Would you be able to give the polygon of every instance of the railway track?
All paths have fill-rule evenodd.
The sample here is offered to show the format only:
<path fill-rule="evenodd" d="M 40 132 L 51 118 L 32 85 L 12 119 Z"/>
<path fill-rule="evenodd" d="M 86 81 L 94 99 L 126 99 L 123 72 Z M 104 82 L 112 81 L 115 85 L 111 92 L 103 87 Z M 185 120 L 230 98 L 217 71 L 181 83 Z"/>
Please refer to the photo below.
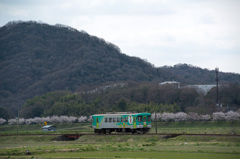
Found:
<path fill-rule="evenodd" d="M 76 136 L 80 137 L 86 135 L 87 135 L 106 136 L 118 136 L 129 135 L 134 136 L 149 135 L 147 136 L 151 135 L 168 136 L 176 137 L 177 136 L 183 136 L 181 135 L 188 136 L 216 136 L 233 137 L 240 137 L 240 134 L 194 134 L 178 133 L 171 134 L 167 133 L 156 133 L 158 134 L 153 133 L 139 134 L 123 133 L 119 133 L 105 134 L 86 133 L 80 133 L 64 134 L 48 134 L 45 133 L 41 134 L 0 134 L 0 137 L 5 136 L 73 136 L 71 137 Z"/>

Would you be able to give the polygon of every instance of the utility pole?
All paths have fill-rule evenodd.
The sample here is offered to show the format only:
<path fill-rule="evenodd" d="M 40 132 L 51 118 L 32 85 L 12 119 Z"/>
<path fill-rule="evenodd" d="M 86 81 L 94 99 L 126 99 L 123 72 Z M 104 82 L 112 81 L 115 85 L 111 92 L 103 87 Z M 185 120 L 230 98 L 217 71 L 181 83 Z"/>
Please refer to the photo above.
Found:
<path fill-rule="evenodd" d="M 17 125 L 17 136 L 19 133 L 19 106 L 18 108 L 18 112 Z"/>
<path fill-rule="evenodd" d="M 215 69 L 216 73 L 216 106 L 219 107 L 220 107 L 219 100 L 219 94 L 218 85 L 219 77 L 218 79 L 219 68 L 216 67 Z"/>
<path fill-rule="evenodd" d="M 155 113 L 155 129 L 157 135 L 157 122 L 156 111 Z"/>

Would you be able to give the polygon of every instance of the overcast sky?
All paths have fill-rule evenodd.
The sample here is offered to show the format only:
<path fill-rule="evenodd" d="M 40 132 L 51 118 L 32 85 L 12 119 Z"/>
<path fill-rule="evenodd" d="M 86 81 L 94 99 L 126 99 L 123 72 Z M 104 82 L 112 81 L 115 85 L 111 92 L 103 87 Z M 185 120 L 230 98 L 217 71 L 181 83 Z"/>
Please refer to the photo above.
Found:
<path fill-rule="evenodd" d="M 84 30 L 90 34 L 104 39 L 118 46 L 122 52 L 128 55 L 142 58 L 153 64 L 157 67 L 167 65 L 172 66 L 179 63 L 185 63 L 212 70 L 219 66 L 219 71 L 240 73 L 240 0 L 0 0 L 0 27 L 10 21 L 17 20 L 30 21 L 28 20 L 41 21 L 52 25 L 57 24 L 64 24 L 80 30 Z"/>

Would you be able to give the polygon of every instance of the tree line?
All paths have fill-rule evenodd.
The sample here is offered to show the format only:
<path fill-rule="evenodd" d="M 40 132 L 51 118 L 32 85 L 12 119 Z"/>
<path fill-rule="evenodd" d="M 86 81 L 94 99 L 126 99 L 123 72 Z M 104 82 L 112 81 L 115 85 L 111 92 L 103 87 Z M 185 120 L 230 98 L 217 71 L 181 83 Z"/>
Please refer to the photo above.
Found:
<path fill-rule="evenodd" d="M 197 113 L 190 112 L 190 113 L 179 112 L 175 113 L 153 113 L 151 116 L 151 120 L 154 121 L 173 122 L 194 121 L 239 121 L 240 119 L 240 114 L 237 112 L 230 111 L 226 113 L 220 112 L 215 112 L 210 115 L 209 114 L 201 115 Z M 54 116 L 48 117 L 50 116 L 46 117 L 38 117 L 26 119 L 22 118 L 15 118 L 7 120 L 0 118 L 0 125 L 6 124 L 11 125 L 18 125 L 16 124 L 23 125 L 39 124 L 43 124 L 46 122 L 50 124 L 63 123 L 77 123 L 88 122 L 92 122 L 92 116 L 82 116 L 78 117 L 70 116 Z"/>
<path fill-rule="evenodd" d="M 168 85 L 161 86 L 157 83 L 145 83 L 129 82 L 119 87 L 103 87 L 108 89 L 99 89 L 101 88 L 90 90 L 80 90 L 74 93 L 69 91 L 58 91 L 47 93 L 41 96 L 36 96 L 25 103 L 20 112 L 22 117 L 27 118 L 50 116 L 58 115 L 59 116 L 63 115 L 72 116 L 80 116 L 87 115 L 87 116 L 98 113 L 113 112 L 159 112 L 161 113 L 166 112 L 170 113 L 183 112 L 187 113 L 190 112 L 194 112 L 200 114 L 210 114 L 217 111 L 221 111 L 236 110 L 240 108 L 240 99 L 239 95 L 240 91 L 240 86 L 234 84 L 220 87 L 219 92 L 219 97 L 222 108 L 216 107 L 216 88 L 212 88 L 206 95 L 200 94 L 193 88 L 185 88 L 181 89 Z"/>

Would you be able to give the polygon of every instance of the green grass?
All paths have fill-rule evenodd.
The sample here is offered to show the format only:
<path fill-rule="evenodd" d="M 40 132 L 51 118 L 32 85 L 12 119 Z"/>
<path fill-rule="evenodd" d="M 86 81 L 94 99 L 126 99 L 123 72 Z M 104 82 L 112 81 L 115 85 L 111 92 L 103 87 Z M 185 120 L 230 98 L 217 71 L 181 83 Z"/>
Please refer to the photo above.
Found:
<path fill-rule="evenodd" d="M 227 121 L 223 121 L 215 122 L 211 121 L 205 122 L 201 122 L 197 121 L 199 122 L 158 122 L 158 133 L 184 133 L 189 134 L 187 133 L 194 134 L 199 134 L 197 133 L 204 134 L 240 134 L 240 122 L 238 121 L 233 122 Z M 152 123 L 152 128 L 150 132 L 153 133 L 155 133 L 155 123 Z"/>
<path fill-rule="evenodd" d="M 240 134 L 240 121 L 231 122 L 226 121 L 214 122 L 210 121 L 206 122 L 201 122 L 197 121 L 199 122 L 158 122 L 158 133 L 182 133 L 189 134 L 187 133 L 194 134 L 200 133 L 203 134 Z M 41 128 L 41 127 L 45 125 L 41 124 L 43 125 L 19 125 L 21 126 L 13 125 L 15 126 L 6 125 L 0 126 L 0 134 L 17 134 L 17 130 L 19 135 L 20 134 L 42 134 L 43 132 Z M 75 123 L 71 124 L 54 124 L 58 127 L 56 132 L 46 132 L 49 133 L 93 133 L 93 130 L 91 126 L 91 123 Z M 152 128 L 150 132 L 151 133 L 155 133 L 155 123 L 152 123 Z"/>
<path fill-rule="evenodd" d="M 3 134 L 32 134 L 53 133 L 93 133 L 93 130 L 91 126 L 91 123 L 74 123 L 70 124 L 53 124 L 57 126 L 57 131 L 53 132 L 43 132 L 42 130 L 43 124 L 41 125 L 36 125 L 38 124 L 32 125 L 18 125 L 20 126 L 15 125 L 11 126 L 12 125 L 6 125 L 0 126 L 0 135 Z"/>
<path fill-rule="evenodd" d="M 0 156 L 23 156 L 28 149 L 31 152 L 33 156 L 44 157 L 49 157 L 53 156 L 58 157 L 62 157 L 62 154 L 68 155 L 70 157 L 74 154 L 80 154 L 84 153 L 89 154 L 95 154 L 95 157 L 102 157 L 97 154 L 110 154 L 114 153 L 120 155 L 116 155 L 124 158 L 123 154 L 128 153 L 126 154 L 132 153 L 139 156 L 134 157 L 144 157 L 138 153 L 143 152 L 147 154 L 152 154 L 165 153 L 176 154 L 176 153 L 193 155 L 191 154 L 209 154 L 209 156 L 215 156 L 219 154 L 224 154 L 226 158 L 230 156 L 240 155 L 240 137 L 216 137 L 188 136 L 179 136 L 174 138 L 166 139 L 162 136 L 150 135 L 138 136 L 134 135 L 118 136 L 109 136 L 97 135 L 87 136 L 82 136 L 82 137 L 75 141 L 55 141 L 54 137 L 36 136 L 22 136 L 0 137 Z"/>
<path fill-rule="evenodd" d="M 152 158 L 171 159 L 215 159 L 213 158 L 222 159 L 227 159 L 225 158 L 232 159 L 239 159 L 239 155 L 237 154 L 218 154 L 198 153 L 182 153 L 174 152 L 176 153 L 168 152 L 84 152 L 82 153 L 59 153 L 60 156 L 66 158 L 76 158 L 74 157 L 83 158 L 97 158 L 95 157 L 102 158 Z M 56 156 L 53 154 L 48 154 L 46 155 L 41 155 L 38 157 L 51 158 Z"/>
<path fill-rule="evenodd" d="M 74 141 L 56 141 L 56 136 L 32 135 L 24 135 L 22 136 L 0 136 L 0 158 L 62 158 L 112 158 L 185 158 L 183 159 L 192 158 L 204 158 L 209 159 L 216 158 L 220 159 L 231 158 L 239 158 L 240 154 L 240 137 L 207 136 L 187 136 L 185 135 L 166 139 L 164 135 L 126 135 L 122 136 L 110 135 L 93 135 L 89 136 L 85 135 Z M 205 132 L 211 134 L 218 133 L 231 134 L 233 128 L 235 133 L 239 134 L 240 122 L 197 122 L 193 123 L 189 122 L 179 123 L 172 122 L 168 123 L 158 123 L 158 133 L 176 133 L 180 132 L 191 133 L 203 133 Z M 56 133 L 72 133 L 91 132 L 93 131 L 89 123 L 79 123 L 75 124 L 57 124 L 58 129 Z M 19 127 L 19 133 L 26 134 L 34 132 L 35 134 L 42 133 L 41 129 L 42 125 L 32 125 L 28 126 L 23 126 Z M 0 126 L 0 134 L 16 134 L 16 126 Z M 25 155 L 26 150 L 28 150 L 32 153 L 29 157 Z M 155 128 L 150 131 L 155 133 Z"/>
<path fill-rule="evenodd" d="M 14 158 L 19 159 L 33 158 L 36 159 L 50 159 L 55 158 L 53 159 L 72 158 L 153 158 L 158 159 L 156 158 L 167 159 L 239 159 L 239 155 L 237 154 L 219 154 L 199 153 L 193 153 L 165 152 L 70 152 L 71 153 L 67 152 L 63 153 L 58 153 L 58 157 L 54 154 L 44 154 L 40 155 L 20 156 L 14 156 Z M 9 158 L 7 157 L 2 157 L 0 155 L 0 158 Z M 13 157 L 8 157 L 11 158 Z"/>

